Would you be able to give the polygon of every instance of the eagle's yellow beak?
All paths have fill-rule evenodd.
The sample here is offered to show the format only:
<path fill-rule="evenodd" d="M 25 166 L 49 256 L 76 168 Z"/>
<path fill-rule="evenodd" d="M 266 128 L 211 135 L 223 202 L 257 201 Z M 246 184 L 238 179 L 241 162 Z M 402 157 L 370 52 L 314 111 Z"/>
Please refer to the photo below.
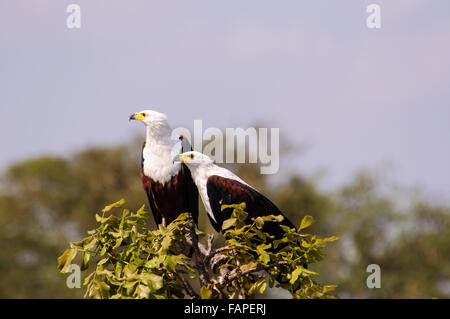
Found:
<path fill-rule="evenodd" d="M 190 162 L 192 160 L 190 156 L 187 155 L 182 153 L 183 154 L 179 154 L 179 158 L 181 162 L 186 163 Z"/>
<path fill-rule="evenodd" d="M 140 120 L 140 121 L 144 120 L 147 116 L 147 114 L 143 112 L 137 112 L 133 114 L 132 114 L 129 119 L 130 120 Z"/>

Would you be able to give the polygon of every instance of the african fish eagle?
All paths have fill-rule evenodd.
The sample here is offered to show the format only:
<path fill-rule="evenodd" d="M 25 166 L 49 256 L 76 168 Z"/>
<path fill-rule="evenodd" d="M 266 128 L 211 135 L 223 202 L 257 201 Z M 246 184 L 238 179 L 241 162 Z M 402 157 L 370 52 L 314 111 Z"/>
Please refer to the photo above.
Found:
<path fill-rule="evenodd" d="M 194 151 L 190 151 L 179 155 L 174 158 L 175 161 L 180 161 L 187 165 L 190 170 L 211 223 L 215 230 L 220 232 L 222 227 L 223 222 L 231 216 L 232 212 L 232 208 L 221 210 L 221 205 L 239 204 L 245 201 L 249 221 L 253 217 L 272 215 L 282 215 L 284 218 L 281 223 L 269 222 L 264 223 L 263 231 L 273 236 L 277 239 L 281 238 L 284 233 L 279 225 L 285 225 L 291 228 L 296 228 L 270 200 L 240 178 L 230 171 L 215 164 L 212 159 L 201 153 Z"/>
<path fill-rule="evenodd" d="M 173 161 L 173 157 L 178 153 L 192 150 L 189 144 L 181 135 L 176 139 L 172 137 L 172 132 L 166 115 L 155 111 L 145 110 L 131 115 L 129 119 L 141 121 L 146 127 L 146 140 L 143 145 L 141 156 L 141 176 L 142 184 L 147 194 L 148 199 L 156 224 L 168 225 L 181 214 L 187 212 L 191 213 L 194 221 L 197 225 L 198 217 L 198 192 L 190 173 L 189 169 L 182 163 Z"/>

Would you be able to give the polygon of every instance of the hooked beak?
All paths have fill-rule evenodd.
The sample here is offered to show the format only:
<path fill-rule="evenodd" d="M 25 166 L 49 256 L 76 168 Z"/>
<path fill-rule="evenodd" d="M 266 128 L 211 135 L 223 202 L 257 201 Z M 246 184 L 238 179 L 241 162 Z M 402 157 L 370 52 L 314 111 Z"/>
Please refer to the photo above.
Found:
<path fill-rule="evenodd" d="M 147 114 L 143 112 L 138 112 L 131 114 L 129 118 L 129 121 L 133 120 L 137 120 L 142 121 L 147 117 Z"/>
<path fill-rule="evenodd" d="M 183 155 L 181 154 L 177 154 L 173 159 L 173 163 L 180 162 L 182 162 L 181 156 Z"/>

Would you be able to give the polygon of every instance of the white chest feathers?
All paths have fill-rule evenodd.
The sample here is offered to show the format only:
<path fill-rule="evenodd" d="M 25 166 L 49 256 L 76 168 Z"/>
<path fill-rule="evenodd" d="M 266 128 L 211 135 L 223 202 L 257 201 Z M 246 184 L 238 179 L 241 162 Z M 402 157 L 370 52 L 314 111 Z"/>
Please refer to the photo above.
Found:
<path fill-rule="evenodd" d="M 147 142 L 143 150 L 143 170 L 144 174 L 152 179 L 156 182 L 164 184 L 170 181 L 172 177 L 178 174 L 181 168 L 181 162 L 174 162 L 173 160 L 177 150 L 172 143 L 155 144 Z"/>

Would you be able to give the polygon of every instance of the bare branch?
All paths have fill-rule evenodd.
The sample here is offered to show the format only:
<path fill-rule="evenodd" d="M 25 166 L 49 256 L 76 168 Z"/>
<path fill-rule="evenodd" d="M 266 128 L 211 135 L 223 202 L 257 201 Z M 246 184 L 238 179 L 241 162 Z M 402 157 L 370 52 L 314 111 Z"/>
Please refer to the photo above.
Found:
<path fill-rule="evenodd" d="M 203 286 L 208 286 L 210 280 L 208 272 L 204 262 L 203 259 L 202 253 L 200 252 L 198 240 L 195 229 L 195 225 L 193 221 L 192 213 L 188 213 L 188 219 L 190 226 L 190 235 L 192 242 L 192 246 L 194 250 L 194 255 L 196 259 L 195 265 L 199 272 L 199 277 L 200 281 Z"/>
<path fill-rule="evenodd" d="M 264 270 L 268 270 L 271 268 L 282 265 L 285 265 L 290 264 L 286 261 L 278 261 L 273 263 L 265 265 L 258 265 L 257 267 L 251 268 L 242 272 L 237 268 L 227 274 L 224 278 L 226 282 L 231 282 L 239 278 L 248 274 L 258 272 Z"/>
<path fill-rule="evenodd" d="M 225 251 L 231 250 L 235 250 L 235 247 L 231 245 L 226 245 L 228 246 L 221 247 L 217 249 L 211 249 L 209 250 L 209 254 L 206 255 L 205 259 L 205 263 L 208 263 L 212 257 L 213 258 L 216 255 Z"/>
<path fill-rule="evenodd" d="M 183 276 L 183 275 L 177 272 L 176 273 L 177 275 L 181 281 L 182 281 L 185 288 L 188 294 L 192 297 L 196 299 L 200 299 L 200 296 L 194 291 L 192 287 L 189 283 Z"/>

